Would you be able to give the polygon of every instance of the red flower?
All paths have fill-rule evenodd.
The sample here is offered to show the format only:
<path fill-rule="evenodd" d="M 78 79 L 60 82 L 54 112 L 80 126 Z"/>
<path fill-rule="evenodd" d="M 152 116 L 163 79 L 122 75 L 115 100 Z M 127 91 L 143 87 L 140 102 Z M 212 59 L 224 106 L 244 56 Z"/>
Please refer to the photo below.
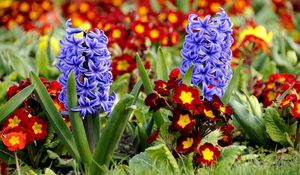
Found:
<path fill-rule="evenodd" d="M 290 105 L 297 100 L 297 95 L 295 94 L 288 94 L 288 96 L 287 94 L 283 100 L 282 100 L 280 104 L 282 107 L 286 107 L 286 106 Z"/>
<path fill-rule="evenodd" d="M 137 22 L 132 23 L 130 28 L 131 28 L 132 31 L 139 35 L 141 35 L 145 34 L 147 30 L 148 30 L 146 25 L 141 22 L 137 21 Z"/>
<path fill-rule="evenodd" d="M 232 136 L 233 138 L 232 132 L 234 128 L 233 125 L 229 124 L 224 124 L 226 125 L 222 125 L 220 129 L 221 130 L 223 135 L 222 139 L 218 141 L 218 143 L 219 145 L 224 147 L 232 144 Z"/>
<path fill-rule="evenodd" d="M 158 80 L 154 81 L 155 86 L 154 89 L 157 93 L 163 96 L 168 96 L 170 94 L 169 90 L 167 86 L 168 86 L 167 82 L 166 82 L 162 80 Z"/>
<path fill-rule="evenodd" d="M 147 36 L 151 41 L 152 43 L 156 42 L 161 38 L 163 37 L 162 32 L 162 30 L 158 27 L 155 26 L 151 28 L 147 31 Z"/>
<path fill-rule="evenodd" d="M 37 140 L 42 140 L 46 138 L 47 134 L 47 124 L 43 121 L 45 120 L 39 119 L 35 116 L 33 116 L 32 118 L 31 116 L 28 127 L 32 131 L 34 135 L 34 139 Z"/>
<path fill-rule="evenodd" d="M 294 103 L 294 107 L 292 111 L 292 116 L 293 114 L 294 118 L 300 118 L 300 100 L 299 100 Z"/>
<path fill-rule="evenodd" d="M 166 102 L 165 99 L 159 97 L 159 95 L 155 93 L 152 93 L 148 95 L 144 102 L 146 104 L 144 105 L 150 106 L 150 107 L 149 111 L 154 112 L 161 108 L 162 107 L 166 106 Z"/>
<path fill-rule="evenodd" d="M 192 152 L 195 151 L 200 141 L 199 135 L 196 135 L 192 136 L 180 136 L 177 141 L 176 151 L 179 153 L 187 154 Z"/>
<path fill-rule="evenodd" d="M 274 100 L 276 100 L 276 98 L 277 98 L 279 94 L 278 92 L 275 92 L 272 90 L 268 91 L 265 91 L 262 93 L 263 97 L 263 103 L 265 107 L 271 105 Z"/>
<path fill-rule="evenodd" d="M 172 130 L 179 131 L 183 134 L 185 135 L 192 131 L 193 131 L 195 124 L 195 120 L 191 113 L 187 111 L 181 112 L 180 111 L 182 110 L 177 110 L 176 108 L 173 112 L 172 124 L 171 126 Z"/>
<path fill-rule="evenodd" d="M 211 103 L 210 102 L 206 102 L 208 103 L 205 103 L 203 109 L 202 107 L 201 112 L 204 116 L 205 117 L 210 120 L 217 120 L 218 118 L 218 114 L 221 113 L 213 108 Z"/>
<path fill-rule="evenodd" d="M 117 75 L 121 75 L 123 74 L 132 72 L 136 67 L 136 63 L 134 59 L 128 54 L 123 54 L 123 55 L 115 57 L 112 61 L 112 73 L 115 78 Z"/>
<path fill-rule="evenodd" d="M 213 165 L 217 159 L 220 155 L 220 153 L 219 149 L 210 143 L 206 143 L 202 145 L 201 145 L 198 151 L 199 156 L 196 161 L 200 164 Z"/>
<path fill-rule="evenodd" d="M 172 69 L 169 76 L 169 80 L 173 80 L 176 79 L 174 80 L 180 79 L 180 68 L 178 67 L 176 67 Z"/>
<path fill-rule="evenodd" d="M 222 102 L 219 98 L 218 96 L 214 95 L 213 98 L 213 109 L 214 107 L 217 111 L 218 110 L 224 115 L 229 118 L 233 113 L 232 108 L 229 106 L 224 106 Z"/>
<path fill-rule="evenodd" d="M 26 126 L 28 123 L 28 118 L 30 114 L 24 110 L 22 109 L 18 109 L 4 122 L 3 127 L 9 127 L 10 129 L 20 126 Z"/>
<path fill-rule="evenodd" d="M 62 86 L 58 81 L 55 80 L 51 81 L 51 82 L 47 88 L 48 93 L 51 95 L 58 95 L 60 92 L 62 88 Z"/>
<path fill-rule="evenodd" d="M 184 84 L 181 84 L 177 87 L 176 87 L 174 92 L 173 99 L 175 103 L 181 104 L 187 107 L 187 109 L 191 110 L 195 109 L 194 108 L 193 104 L 195 104 L 199 103 L 200 99 L 199 96 L 199 92 L 197 88 L 193 87 L 188 87 L 188 86 Z"/>
<path fill-rule="evenodd" d="M 6 134 L 6 135 L 2 140 L 4 144 L 8 149 L 8 150 L 12 151 L 16 151 L 21 150 L 26 146 L 26 135 L 24 133 L 20 132 L 13 132 Z"/>

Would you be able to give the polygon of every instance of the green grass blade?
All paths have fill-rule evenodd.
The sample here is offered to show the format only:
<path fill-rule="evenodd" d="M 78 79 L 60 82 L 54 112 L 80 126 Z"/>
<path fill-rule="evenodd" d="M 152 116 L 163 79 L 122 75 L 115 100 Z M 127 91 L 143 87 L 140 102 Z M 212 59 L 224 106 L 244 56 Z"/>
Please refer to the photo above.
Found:
<path fill-rule="evenodd" d="M 228 86 L 227 87 L 225 92 L 222 98 L 222 103 L 223 101 L 224 105 L 227 105 L 229 103 L 231 95 L 232 95 L 233 91 L 237 86 L 239 82 L 239 78 L 241 70 L 242 70 L 243 60 L 241 60 L 240 64 L 238 66 L 235 70 Z"/>
<path fill-rule="evenodd" d="M 72 71 L 70 75 L 69 76 L 67 84 L 67 92 L 69 111 L 69 116 L 72 128 L 72 134 L 74 135 L 74 139 L 81 159 L 84 164 L 84 165 L 88 165 L 91 163 L 92 157 L 87 138 L 82 119 L 79 112 L 76 112 L 69 109 L 74 108 L 78 106 L 78 101 L 76 91 L 76 85 L 74 72 Z"/>
<path fill-rule="evenodd" d="M 137 53 L 136 55 L 136 60 L 138 67 L 141 79 L 143 83 L 144 88 L 147 95 L 151 94 L 153 92 L 153 88 L 149 77 L 141 60 L 139 55 Z M 155 121 L 159 128 L 161 125 L 164 121 L 163 117 L 160 111 L 156 111 L 153 115 Z"/>
<path fill-rule="evenodd" d="M 157 59 L 157 66 L 156 64 L 157 70 L 156 69 L 157 73 L 157 77 L 160 81 L 161 80 L 167 81 L 168 79 L 168 68 L 166 63 L 166 59 L 162 49 L 161 47 L 158 48 Z"/>
<path fill-rule="evenodd" d="M 186 72 L 182 77 L 182 79 L 183 83 L 187 85 L 191 85 L 192 72 L 194 67 L 194 65 L 193 65 L 190 67 L 189 68 Z"/>
<path fill-rule="evenodd" d="M 130 95 L 125 95 L 116 105 L 113 110 L 105 127 L 97 145 L 93 158 L 96 162 L 93 161 L 90 167 L 89 172 L 90 175 L 97 174 L 105 174 L 105 172 L 96 165 L 99 164 L 100 166 L 104 165 L 108 166 L 111 159 L 114 151 L 119 142 L 119 141 L 124 130 L 126 126 L 128 120 L 133 111 L 133 109 L 129 107 L 131 106 L 134 99 L 134 97 Z"/>
<path fill-rule="evenodd" d="M 48 119 L 54 128 L 56 132 L 60 138 L 65 147 L 67 148 L 69 152 L 75 159 L 80 160 L 78 151 L 77 151 L 73 136 L 72 136 L 71 132 L 65 123 L 62 116 L 60 114 L 57 110 L 54 104 L 45 87 L 39 78 L 35 73 L 31 72 L 30 78 L 31 82 L 34 86 L 36 94 L 39 97 L 40 103 L 44 109 L 47 113 L 47 115 Z"/>
<path fill-rule="evenodd" d="M 187 13 L 189 10 L 189 5 L 190 3 L 185 2 L 187 1 L 181 0 L 175 0 L 176 7 L 178 7 L 178 9 L 184 13 Z"/>
<path fill-rule="evenodd" d="M 142 81 L 143 81 L 143 85 L 145 89 L 146 94 L 148 95 L 152 93 L 153 91 L 151 81 L 147 73 L 145 68 L 139 55 L 137 53 L 136 55 L 136 60 L 140 76 Z"/>
<path fill-rule="evenodd" d="M 31 85 L 25 88 L 17 94 L 12 97 L 12 98 L 0 107 L 0 123 L 2 123 L 10 114 L 14 112 L 16 108 L 20 106 L 28 96 L 32 93 L 34 89 L 33 85 Z"/>

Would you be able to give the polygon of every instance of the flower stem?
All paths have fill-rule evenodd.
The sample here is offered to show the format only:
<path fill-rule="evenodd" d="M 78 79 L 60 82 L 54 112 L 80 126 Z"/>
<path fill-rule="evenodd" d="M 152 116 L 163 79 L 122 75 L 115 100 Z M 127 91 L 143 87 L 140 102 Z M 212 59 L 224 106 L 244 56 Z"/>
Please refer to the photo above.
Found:
<path fill-rule="evenodd" d="M 298 143 L 299 145 L 300 140 L 300 119 L 298 119 L 297 128 L 296 133 L 295 146 L 296 148 Z"/>
<path fill-rule="evenodd" d="M 15 150 L 14 154 L 15 158 L 15 161 L 17 172 L 18 175 L 21 175 L 21 173 L 18 160 L 17 153 Z"/>

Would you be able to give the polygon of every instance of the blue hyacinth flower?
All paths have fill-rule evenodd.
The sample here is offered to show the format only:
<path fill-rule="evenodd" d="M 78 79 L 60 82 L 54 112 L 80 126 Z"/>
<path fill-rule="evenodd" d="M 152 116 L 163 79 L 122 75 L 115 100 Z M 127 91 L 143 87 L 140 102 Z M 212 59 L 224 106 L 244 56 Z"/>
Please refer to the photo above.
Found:
<path fill-rule="evenodd" d="M 233 43 L 232 32 L 232 23 L 222 8 L 221 11 L 216 17 L 212 18 L 208 15 L 202 21 L 201 18 L 194 14 L 189 15 L 188 22 L 189 22 L 186 28 L 187 36 L 186 34 L 181 54 L 184 59 L 180 67 L 181 73 L 185 74 L 188 69 L 193 65 L 194 65 L 192 73 L 192 84 L 199 86 L 205 99 L 211 100 L 213 95 L 215 94 L 221 98 L 223 95 L 229 81 L 231 79 L 232 73 L 230 62 L 232 55 L 230 48 Z"/>
<path fill-rule="evenodd" d="M 110 62 L 110 53 L 107 47 L 108 39 L 102 30 L 95 29 L 95 32 L 89 32 L 87 33 L 78 28 L 71 28 L 71 20 L 69 19 L 66 23 L 66 35 L 63 41 L 60 41 L 61 48 L 60 51 L 60 55 L 57 57 L 59 61 L 58 62 L 57 67 L 62 73 L 59 77 L 59 81 L 63 87 L 58 99 L 64 103 L 66 108 L 68 109 L 67 95 L 66 91 L 67 81 L 70 73 L 74 70 L 76 82 L 76 90 L 78 98 L 78 102 L 79 106 L 70 110 L 79 111 L 82 117 L 90 116 L 94 116 L 102 112 L 106 112 L 109 114 L 116 98 L 114 93 L 109 94 L 110 86 L 112 83 L 112 76 Z M 77 38 L 81 34 L 82 38 Z"/>

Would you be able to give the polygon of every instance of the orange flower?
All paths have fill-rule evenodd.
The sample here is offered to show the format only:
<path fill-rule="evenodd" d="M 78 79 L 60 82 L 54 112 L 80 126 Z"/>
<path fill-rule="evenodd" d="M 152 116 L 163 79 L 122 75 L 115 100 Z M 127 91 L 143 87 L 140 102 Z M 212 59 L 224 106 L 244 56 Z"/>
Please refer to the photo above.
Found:
<path fill-rule="evenodd" d="M 281 102 L 280 105 L 283 107 L 289 106 L 290 105 L 297 100 L 297 95 L 295 94 L 291 94 L 287 95 Z"/>
<path fill-rule="evenodd" d="M 21 132 L 13 132 L 6 134 L 6 135 L 2 140 L 4 144 L 8 149 L 8 150 L 12 151 L 16 151 L 21 150 L 26 146 L 26 135 Z"/>
<path fill-rule="evenodd" d="M 292 114 L 294 118 L 300 118 L 300 100 L 299 100 L 294 103 L 294 107 L 292 111 Z"/>

